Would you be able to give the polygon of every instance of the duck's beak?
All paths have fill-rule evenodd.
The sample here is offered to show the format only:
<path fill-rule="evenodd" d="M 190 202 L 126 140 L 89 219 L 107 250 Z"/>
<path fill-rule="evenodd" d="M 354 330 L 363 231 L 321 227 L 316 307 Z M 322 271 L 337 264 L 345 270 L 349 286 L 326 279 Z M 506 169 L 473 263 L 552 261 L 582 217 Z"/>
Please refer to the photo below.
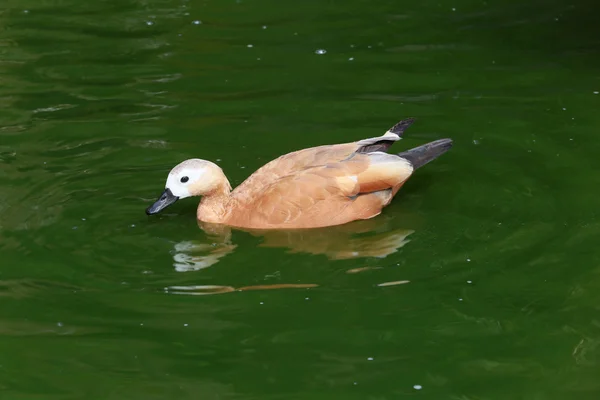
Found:
<path fill-rule="evenodd" d="M 152 205 L 146 209 L 146 214 L 149 215 L 155 214 L 177 201 L 179 197 L 173 195 L 173 194 L 169 188 L 166 188 L 158 200 Z"/>

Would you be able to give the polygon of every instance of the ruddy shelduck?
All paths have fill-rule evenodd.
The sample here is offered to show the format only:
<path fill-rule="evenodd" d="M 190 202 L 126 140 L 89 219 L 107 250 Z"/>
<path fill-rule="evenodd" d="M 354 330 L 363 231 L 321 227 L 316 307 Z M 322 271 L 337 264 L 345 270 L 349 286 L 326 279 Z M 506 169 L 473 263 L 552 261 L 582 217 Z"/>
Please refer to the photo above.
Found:
<path fill-rule="evenodd" d="M 212 162 L 199 159 L 191 159 L 181 162 L 170 171 L 164 191 L 158 200 L 146 210 L 147 215 L 156 214 L 179 199 L 194 196 L 202 196 L 197 211 L 197 219 L 202 222 L 245 229 L 296 229 L 332 226 L 374 217 L 381 213 L 383 207 L 387 206 L 398 191 L 416 169 L 435 159 L 452 147 L 452 139 L 440 139 L 397 154 L 387 153 L 390 147 L 415 120 L 411 118 L 400 121 L 381 136 L 350 143 L 313 147 L 286 154 L 262 166 L 233 191 L 222 169 Z"/>

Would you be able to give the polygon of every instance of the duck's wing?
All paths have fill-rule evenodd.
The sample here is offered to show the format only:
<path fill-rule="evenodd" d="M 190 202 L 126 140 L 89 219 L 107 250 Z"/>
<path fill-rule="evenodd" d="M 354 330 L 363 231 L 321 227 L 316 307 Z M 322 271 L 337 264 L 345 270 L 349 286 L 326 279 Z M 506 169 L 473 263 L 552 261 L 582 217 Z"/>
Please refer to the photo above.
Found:
<path fill-rule="evenodd" d="M 342 161 L 357 153 L 364 154 L 375 152 L 386 152 L 394 142 L 400 140 L 405 130 L 414 123 L 414 118 L 409 118 L 401 121 L 392 127 L 382 136 L 360 140 L 355 142 L 332 145 L 326 145 L 304 149 L 286 154 L 264 165 L 256 171 L 234 190 L 233 196 L 244 202 L 274 182 L 288 175 L 311 168 Z"/>
<path fill-rule="evenodd" d="M 226 223 L 230 225 L 258 229 L 307 228 L 337 225 L 355 220 L 371 218 L 379 214 L 382 208 L 390 202 L 394 194 L 412 173 L 413 167 L 408 161 L 395 155 L 379 152 L 356 153 L 346 160 L 309 168 L 280 178 L 259 190 L 254 190 L 247 196 L 238 197 Z"/>

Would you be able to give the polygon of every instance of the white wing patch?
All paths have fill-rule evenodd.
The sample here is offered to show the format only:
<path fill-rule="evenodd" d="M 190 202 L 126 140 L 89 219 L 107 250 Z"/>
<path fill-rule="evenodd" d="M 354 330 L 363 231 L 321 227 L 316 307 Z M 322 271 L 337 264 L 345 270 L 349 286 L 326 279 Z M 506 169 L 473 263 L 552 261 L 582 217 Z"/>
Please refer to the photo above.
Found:
<path fill-rule="evenodd" d="M 390 131 L 387 131 L 384 135 L 377 137 L 369 138 L 361 140 L 357 142 L 356 143 L 361 146 L 363 146 L 373 144 L 382 140 L 391 141 L 397 141 L 401 139 L 401 137 L 397 134 Z"/>

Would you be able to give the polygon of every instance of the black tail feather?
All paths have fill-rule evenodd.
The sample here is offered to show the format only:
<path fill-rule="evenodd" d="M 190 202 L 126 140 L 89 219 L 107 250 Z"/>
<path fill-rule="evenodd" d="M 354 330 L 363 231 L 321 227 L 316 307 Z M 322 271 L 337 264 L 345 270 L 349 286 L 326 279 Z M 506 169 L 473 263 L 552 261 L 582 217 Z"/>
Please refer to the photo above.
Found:
<path fill-rule="evenodd" d="M 408 118 L 402 120 L 389 129 L 389 132 L 396 134 L 401 137 L 406 129 L 412 125 L 415 121 L 415 118 Z"/>
<path fill-rule="evenodd" d="M 397 154 L 399 156 L 409 161 L 415 169 L 419 168 L 442 155 L 452 147 L 453 143 L 452 139 L 440 139 Z"/>
<path fill-rule="evenodd" d="M 387 152 L 394 142 L 399 139 L 395 138 L 393 140 L 382 138 L 381 140 L 365 145 L 356 150 L 357 153 L 367 153 L 380 151 Z M 408 118 L 402 120 L 389 129 L 388 131 L 402 137 L 404 131 L 414 123 L 415 119 L 413 118 Z"/>

